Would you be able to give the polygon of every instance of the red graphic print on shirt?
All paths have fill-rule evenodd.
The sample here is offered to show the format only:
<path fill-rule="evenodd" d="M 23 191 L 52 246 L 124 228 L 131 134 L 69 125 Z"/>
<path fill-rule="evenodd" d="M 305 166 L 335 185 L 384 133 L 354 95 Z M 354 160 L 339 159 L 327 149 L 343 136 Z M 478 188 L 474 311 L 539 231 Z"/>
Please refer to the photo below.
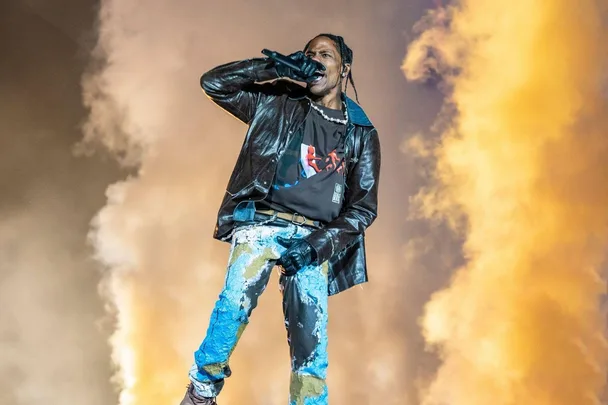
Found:
<path fill-rule="evenodd" d="M 330 172 L 335 170 L 336 172 L 341 173 L 344 168 L 344 161 L 339 157 L 337 152 L 335 149 L 328 153 L 328 155 L 324 158 L 317 156 L 315 147 L 311 145 L 301 144 L 301 163 L 303 167 L 303 173 L 307 179 L 322 171 Z"/>

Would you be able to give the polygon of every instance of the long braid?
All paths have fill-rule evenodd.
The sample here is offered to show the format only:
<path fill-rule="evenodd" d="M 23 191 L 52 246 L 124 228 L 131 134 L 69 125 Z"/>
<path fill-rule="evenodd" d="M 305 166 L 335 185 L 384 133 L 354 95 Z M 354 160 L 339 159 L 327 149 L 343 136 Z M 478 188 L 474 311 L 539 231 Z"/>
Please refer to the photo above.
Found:
<path fill-rule="evenodd" d="M 359 103 L 357 90 L 355 85 L 353 77 L 351 72 L 349 72 L 348 75 L 347 79 L 351 82 L 353 89 L 355 93 L 355 98 L 357 102 L 358 103 Z M 346 85 L 347 87 L 348 85 L 348 80 Z M 346 88 L 345 91 L 346 93 Z"/>

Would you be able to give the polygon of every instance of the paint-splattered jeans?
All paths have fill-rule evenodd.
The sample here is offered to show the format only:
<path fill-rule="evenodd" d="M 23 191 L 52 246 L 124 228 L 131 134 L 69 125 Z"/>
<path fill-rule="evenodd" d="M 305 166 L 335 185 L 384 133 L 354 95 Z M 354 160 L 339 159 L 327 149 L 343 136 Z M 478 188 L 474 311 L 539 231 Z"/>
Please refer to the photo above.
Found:
<path fill-rule="evenodd" d="M 206 337 L 195 354 L 195 363 L 190 371 L 189 376 L 199 394 L 208 397 L 216 397 L 223 387 L 224 379 L 230 376 L 229 359 L 249 321 L 251 314 L 258 302 L 259 297 L 265 289 L 276 261 L 285 250 L 276 240 L 276 236 L 301 238 L 311 233 L 307 228 L 295 225 L 276 226 L 268 224 L 242 228 L 236 231 L 233 238 L 225 284 L 212 313 Z M 307 266 L 291 277 L 281 277 L 280 284 L 283 295 L 283 308 L 290 350 L 292 371 L 290 385 L 289 405 L 327 405 L 326 375 L 328 363 L 327 350 L 328 293 L 326 264 Z"/>

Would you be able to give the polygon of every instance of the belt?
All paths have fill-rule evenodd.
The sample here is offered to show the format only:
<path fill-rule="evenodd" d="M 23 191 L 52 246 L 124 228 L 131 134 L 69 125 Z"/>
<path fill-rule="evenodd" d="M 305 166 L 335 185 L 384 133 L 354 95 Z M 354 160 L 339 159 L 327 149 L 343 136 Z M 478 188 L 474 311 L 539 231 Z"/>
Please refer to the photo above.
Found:
<path fill-rule="evenodd" d="M 275 210 L 255 210 L 256 213 L 278 218 L 289 222 L 296 225 L 305 226 L 309 226 L 317 228 L 320 228 L 321 226 L 320 222 L 309 219 L 302 215 L 295 213 L 292 214 L 280 212 Z"/>

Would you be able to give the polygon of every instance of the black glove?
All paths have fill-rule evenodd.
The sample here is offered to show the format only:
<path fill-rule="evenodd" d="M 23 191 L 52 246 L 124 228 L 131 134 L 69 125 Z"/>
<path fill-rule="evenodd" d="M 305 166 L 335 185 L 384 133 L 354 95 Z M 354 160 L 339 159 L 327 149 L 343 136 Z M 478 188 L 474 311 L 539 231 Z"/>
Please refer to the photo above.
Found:
<path fill-rule="evenodd" d="M 276 70 L 280 77 L 286 77 L 298 81 L 306 81 L 312 78 L 319 67 L 318 63 L 305 55 L 302 51 L 299 51 L 287 56 L 295 62 L 295 64 L 300 66 L 302 71 L 295 71 L 289 67 L 279 62 L 275 62 Z"/>
<path fill-rule="evenodd" d="M 284 269 L 283 274 L 287 276 L 291 276 L 297 273 L 301 269 L 311 264 L 316 258 L 316 253 L 312 246 L 305 239 L 289 239 L 278 236 L 277 241 L 279 244 L 287 249 L 279 259 L 276 264 L 280 266 Z"/>

